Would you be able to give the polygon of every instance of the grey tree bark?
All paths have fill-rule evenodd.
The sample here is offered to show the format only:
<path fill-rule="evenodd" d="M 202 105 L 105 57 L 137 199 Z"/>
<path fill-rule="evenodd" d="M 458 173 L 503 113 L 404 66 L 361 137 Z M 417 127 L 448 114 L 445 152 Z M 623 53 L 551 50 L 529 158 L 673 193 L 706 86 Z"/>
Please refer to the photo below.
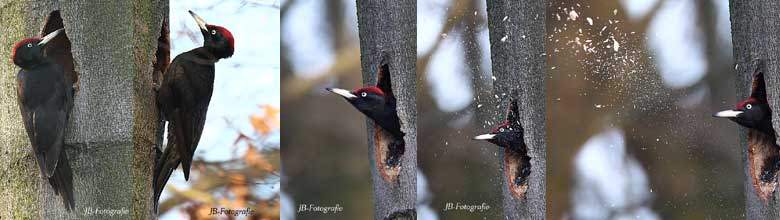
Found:
<path fill-rule="evenodd" d="M 65 211 L 60 197 L 56 196 L 46 180 L 40 176 L 22 122 L 16 101 L 16 87 L 15 76 L 18 68 L 10 62 L 0 62 L 0 141 L 4 146 L 0 158 L 0 189 L 4 199 L 0 200 L 0 219 L 95 219 L 118 218 L 148 219 L 153 218 L 152 207 L 151 177 L 154 154 L 154 133 L 157 129 L 155 121 L 157 116 L 152 87 L 153 61 L 158 48 L 157 42 L 164 19 L 168 14 L 168 1 L 59 1 L 55 0 L 41 1 L 10 0 L 0 2 L 0 26 L 4 33 L 0 37 L 0 56 L 4 60 L 10 59 L 12 45 L 22 39 L 40 34 L 46 18 L 51 12 L 59 10 L 64 28 L 70 42 L 74 68 L 78 75 L 79 85 L 66 137 L 66 151 L 72 166 L 76 208 L 71 212 Z"/>
<path fill-rule="evenodd" d="M 729 4 L 732 29 L 732 40 L 737 78 L 736 83 L 738 101 L 744 99 L 750 95 L 751 89 L 752 75 L 755 69 L 763 62 L 764 77 L 766 81 L 767 98 L 772 110 L 772 122 L 776 133 L 780 127 L 780 103 L 780 73 L 780 23 L 780 17 L 776 16 L 780 9 L 780 2 L 772 0 L 763 0 L 741 1 L 731 0 Z M 740 140 L 745 173 L 746 214 L 748 219 L 780 219 L 780 207 L 777 202 L 780 198 L 776 192 L 770 196 L 767 204 L 758 197 L 752 185 L 749 169 L 748 152 L 748 141 L 746 129 L 741 129 Z"/>
<path fill-rule="evenodd" d="M 488 23 L 491 47 L 491 54 L 493 75 L 496 79 L 494 83 L 494 93 L 497 97 L 501 107 L 496 113 L 500 118 L 504 117 L 510 99 L 515 99 L 518 103 L 522 125 L 524 129 L 524 140 L 528 148 L 528 154 L 531 158 L 531 171 L 529 179 L 528 189 L 524 196 L 516 196 L 509 190 L 508 179 L 503 180 L 504 213 L 507 219 L 544 219 L 546 211 L 545 194 L 546 159 L 545 110 L 545 70 L 546 56 L 544 47 L 545 27 L 545 0 L 516 1 L 500 0 L 498 1 L 487 1 Z M 506 174 L 503 178 L 508 178 Z"/>
<path fill-rule="evenodd" d="M 389 66 L 392 88 L 397 100 L 398 115 L 401 121 L 401 128 L 405 135 L 405 152 L 401 158 L 401 167 L 396 181 L 387 181 L 380 170 L 383 162 L 375 160 L 375 129 L 371 121 L 367 122 L 372 181 L 374 191 L 375 219 L 415 219 L 417 153 L 416 120 L 417 113 L 416 104 L 416 2 L 408 0 L 396 1 L 370 0 L 357 0 L 357 9 L 363 82 L 367 85 L 375 85 L 377 81 L 377 66 L 385 58 Z"/>

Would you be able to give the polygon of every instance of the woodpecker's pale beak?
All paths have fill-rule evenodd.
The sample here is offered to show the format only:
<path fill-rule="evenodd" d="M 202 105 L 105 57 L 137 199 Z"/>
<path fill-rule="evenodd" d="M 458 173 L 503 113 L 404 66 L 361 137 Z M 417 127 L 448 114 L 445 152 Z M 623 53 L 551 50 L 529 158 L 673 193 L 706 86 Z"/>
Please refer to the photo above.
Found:
<path fill-rule="evenodd" d="M 187 12 L 191 13 L 190 14 L 194 19 L 201 30 L 206 31 L 208 30 L 206 25 L 207 25 L 206 21 L 202 18 L 196 14 L 192 11 L 191 10 Z"/>
<path fill-rule="evenodd" d="M 62 28 L 48 34 L 42 38 L 42 39 L 38 44 L 38 46 L 40 46 L 44 45 L 53 39 L 61 32 L 65 29 L 63 28 Z"/>
<path fill-rule="evenodd" d="M 743 111 L 727 110 L 723 111 L 721 111 L 714 114 L 713 117 L 728 118 L 735 118 L 739 116 L 739 115 L 743 113 Z"/>
<path fill-rule="evenodd" d="M 326 88 L 326 90 L 341 96 L 349 100 L 357 98 L 357 96 L 356 96 L 349 91 L 347 90 L 336 88 Z"/>
<path fill-rule="evenodd" d="M 475 140 L 490 140 L 492 139 L 497 135 L 493 134 L 482 134 L 484 135 L 480 135 L 473 138 Z"/>

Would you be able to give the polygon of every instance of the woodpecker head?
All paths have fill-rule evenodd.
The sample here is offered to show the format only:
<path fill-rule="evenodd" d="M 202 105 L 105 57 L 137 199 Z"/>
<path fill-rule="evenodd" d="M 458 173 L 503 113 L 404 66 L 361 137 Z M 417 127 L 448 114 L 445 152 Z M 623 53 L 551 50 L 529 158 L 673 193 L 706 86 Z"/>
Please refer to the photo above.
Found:
<path fill-rule="evenodd" d="M 220 26 L 208 24 L 205 20 L 193 12 L 189 11 L 190 15 L 193 17 L 197 24 L 200 29 L 204 39 L 204 47 L 213 53 L 219 58 L 227 58 L 232 56 L 234 52 L 234 39 L 232 33 L 225 28 Z"/>
<path fill-rule="evenodd" d="M 44 48 L 48 42 L 49 42 L 62 32 L 63 32 L 63 29 L 59 29 L 55 31 L 50 33 L 43 37 L 37 37 L 29 38 L 22 40 L 15 44 L 12 50 L 12 60 L 14 64 L 22 68 L 28 68 L 33 67 L 44 62 L 45 58 L 44 53 Z"/>
<path fill-rule="evenodd" d="M 770 134 L 774 134 L 771 123 L 771 110 L 766 99 L 765 83 L 762 72 L 757 72 L 753 77 L 752 91 L 750 97 L 738 103 L 733 110 L 726 110 L 718 112 L 713 115 L 715 117 L 727 118 L 745 127 L 759 130 Z"/>
<path fill-rule="evenodd" d="M 473 138 L 475 140 L 485 140 L 501 147 L 510 148 L 518 148 L 524 146 L 523 135 L 523 129 L 519 121 L 519 113 L 517 104 L 515 100 L 511 100 L 506 120 L 493 129 L 490 133 L 479 135 Z"/>
<path fill-rule="evenodd" d="M 336 88 L 327 88 L 326 90 L 336 94 L 344 98 L 357 109 L 365 114 L 370 115 L 375 112 L 380 111 L 385 105 L 387 100 L 384 92 L 380 88 L 375 86 L 371 86 L 350 91 L 342 89 Z"/>

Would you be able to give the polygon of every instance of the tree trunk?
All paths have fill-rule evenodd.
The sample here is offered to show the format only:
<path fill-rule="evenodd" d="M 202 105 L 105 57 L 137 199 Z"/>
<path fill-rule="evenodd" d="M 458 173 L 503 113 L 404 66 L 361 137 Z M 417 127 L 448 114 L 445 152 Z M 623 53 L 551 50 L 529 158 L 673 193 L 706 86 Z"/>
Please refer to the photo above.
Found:
<path fill-rule="evenodd" d="M 151 212 L 151 177 L 154 154 L 153 132 L 157 130 L 156 123 L 157 117 L 152 86 L 152 75 L 155 71 L 154 60 L 163 20 L 168 14 L 168 1 L 121 1 L 100 3 L 93 1 L 19 1 L 0 2 L 0 26 L 4 33 L 0 37 L 0 56 L 7 60 L 16 41 L 39 34 L 44 29 L 64 27 L 69 42 L 72 59 L 65 60 L 68 64 L 72 64 L 76 74 L 72 79 L 79 82 L 66 136 L 66 150 L 73 172 L 75 209 L 70 212 L 66 211 L 59 196 L 55 195 L 45 178 L 41 177 L 24 129 L 17 104 L 15 76 L 19 69 L 10 62 L 0 62 L 0 109 L 1 130 L 0 141 L 5 146 L 0 158 L 0 188 L 4 197 L 0 202 L 0 219 L 95 219 L 118 218 L 148 219 L 154 217 Z M 62 19 L 58 24 L 53 13 L 59 10 L 55 17 Z"/>
<path fill-rule="evenodd" d="M 733 51 L 736 64 L 737 80 L 736 84 L 738 100 L 746 99 L 750 94 L 753 71 L 761 64 L 766 82 L 767 98 L 772 110 L 773 126 L 777 132 L 780 127 L 780 111 L 776 111 L 780 106 L 780 74 L 776 74 L 780 71 L 780 17 L 776 16 L 780 9 L 780 2 L 773 0 L 761 0 L 739 1 L 731 0 L 730 5 L 730 14 L 731 18 Z M 778 193 L 774 193 L 766 203 L 758 197 L 752 185 L 752 178 L 749 171 L 749 156 L 746 129 L 742 129 L 740 141 L 745 173 L 746 214 L 748 219 L 780 219 L 780 207 L 777 202 L 779 198 Z"/>
<path fill-rule="evenodd" d="M 494 83 L 494 92 L 500 103 L 500 111 L 495 112 L 503 118 L 510 99 L 517 100 L 520 112 L 521 123 L 524 130 L 524 140 L 528 148 L 528 154 L 531 158 L 531 171 L 528 184 L 528 188 L 524 196 L 518 196 L 510 190 L 510 180 L 508 175 L 503 175 L 503 183 L 504 211 L 507 219 L 544 219 L 546 210 L 545 193 L 546 159 L 545 118 L 545 68 L 546 56 L 544 47 L 545 27 L 545 0 L 517 1 L 502 0 L 500 1 L 488 1 L 487 5 L 493 76 L 497 79 Z"/>
<path fill-rule="evenodd" d="M 375 85 L 378 79 L 377 70 L 378 65 L 384 60 L 389 66 L 389 75 L 391 80 L 392 90 L 397 100 L 398 115 L 401 121 L 401 128 L 404 133 L 405 150 L 401 158 L 401 164 L 395 178 L 387 178 L 387 171 L 384 167 L 384 162 L 375 158 L 383 152 L 377 152 L 381 136 L 375 135 L 376 130 L 372 121 L 368 121 L 368 131 L 369 153 L 374 194 L 375 214 L 375 219 L 415 219 L 417 153 L 416 120 L 417 111 L 416 106 L 416 5 L 416 1 L 357 0 L 357 10 L 363 78 L 364 85 Z"/>

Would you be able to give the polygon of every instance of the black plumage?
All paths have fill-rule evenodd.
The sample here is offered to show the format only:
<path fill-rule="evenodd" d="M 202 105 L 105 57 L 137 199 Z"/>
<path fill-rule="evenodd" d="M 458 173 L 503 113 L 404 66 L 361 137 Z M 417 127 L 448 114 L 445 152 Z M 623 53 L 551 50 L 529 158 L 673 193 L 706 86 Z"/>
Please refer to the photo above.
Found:
<path fill-rule="evenodd" d="M 383 130 L 390 134 L 393 138 L 388 143 L 389 156 L 384 163 L 390 166 L 397 166 L 401 159 L 397 157 L 404 153 L 404 134 L 401 129 L 400 121 L 397 112 L 396 100 L 392 90 L 389 70 L 389 66 L 383 60 L 377 69 L 378 80 L 376 86 L 371 86 L 357 89 L 352 91 L 336 88 L 327 88 L 327 90 L 342 97 L 359 111 L 369 118 Z"/>
<path fill-rule="evenodd" d="M 62 197 L 65 208 L 70 211 L 75 207 L 75 203 L 73 190 L 72 171 L 66 153 L 64 139 L 70 111 L 73 105 L 73 88 L 65 79 L 64 70 L 61 65 L 44 55 L 45 45 L 64 30 L 59 29 L 41 38 L 29 38 L 21 41 L 14 46 L 12 61 L 21 68 L 17 75 L 17 99 L 26 131 L 42 175 L 47 178 L 55 193 Z"/>
<path fill-rule="evenodd" d="M 214 25 L 209 25 L 194 13 L 190 11 L 190 13 L 196 21 L 204 38 L 204 45 L 176 56 L 163 75 L 163 81 L 158 91 L 158 105 L 163 117 L 167 122 L 168 140 L 167 145 L 156 165 L 154 177 L 155 202 L 159 202 L 159 197 L 172 172 L 181 164 L 185 179 L 188 180 L 193 156 L 199 142 L 204 126 L 209 104 L 212 94 L 215 75 L 215 63 L 221 59 L 231 57 L 234 50 L 233 36 L 227 29 Z"/>

